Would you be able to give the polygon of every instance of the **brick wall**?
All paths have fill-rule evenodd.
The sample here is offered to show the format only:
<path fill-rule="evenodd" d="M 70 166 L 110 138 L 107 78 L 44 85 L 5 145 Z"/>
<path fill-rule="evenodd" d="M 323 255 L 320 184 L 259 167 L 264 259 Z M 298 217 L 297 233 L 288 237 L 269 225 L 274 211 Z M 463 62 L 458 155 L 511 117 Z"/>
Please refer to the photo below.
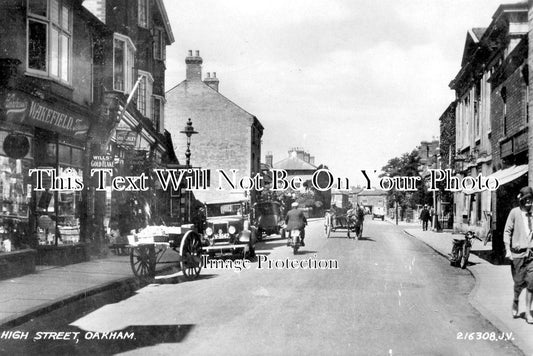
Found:
<path fill-rule="evenodd" d="M 171 133 L 176 154 L 181 164 L 185 164 L 186 139 L 184 134 L 180 133 L 189 118 L 191 118 L 194 128 L 199 133 L 191 137 L 191 166 L 211 169 L 211 190 L 207 192 L 195 192 L 195 196 L 200 200 L 209 201 L 224 199 L 230 199 L 239 196 L 230 192 L 228 185 L 222 192 L 214 189 L 218 184 L 218 176 L 215 169 L 223 169 L 230 175 L 230 169 L 238 169 L 237 177 L 251 176 L 252 170 L 252 153 L 258 162 L 260 157 L 260 136 L 256 145 L 252 145 L 252 126 L 254 122 L 253 116 L 211 88 L 201 81 L 185 81 L 167 92 L 166 117 L 165 127 Z"/>
<path fill-rule="evenodd" d="M 491 113 L 492 135 L 491 133 L 493 166 L 498 169 L 502 168 L 501 154 L 499 140 L 506 137 L 511 137 L 520 131 L 526 124 L 526 84 L 522 75 L 522 67 L 519 67 L 504 81 L 493 90 L 491 96 Z M 506 92 L 507 101 L 505 106 L 501 93 L 505 86 L 507 93 Z M 504 133 L 504 116 L 506 117 L 506 133 Z M 506 115 L 503 113 L 506 108 Z"/>

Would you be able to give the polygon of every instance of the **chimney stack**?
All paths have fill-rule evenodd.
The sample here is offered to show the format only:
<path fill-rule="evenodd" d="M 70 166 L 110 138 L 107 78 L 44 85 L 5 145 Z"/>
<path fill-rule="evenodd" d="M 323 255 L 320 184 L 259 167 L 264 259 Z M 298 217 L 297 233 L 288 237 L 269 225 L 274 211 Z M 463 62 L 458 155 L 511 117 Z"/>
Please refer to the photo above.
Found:
<path fill-rule="evenodd" d="M 218 92 L 219 90 L 219 80 L 216 76 L 216 72 L 213 72 L 211 77 L 211 73 L 207 73 L 207 78 L 204 79 L 204 83 L 213 89 Z"/>
<path fill-rule="evenodd" d="M 266 165 L 268 165 L 271 169 L 273 166 L 273 156 L 272 152 L 268 152 L 266 156 L 265 154 L 265 161 Z"/>
<path fill-rule="evenodd" d="M 309 161 L 310 164 L 315 165 L 315 158 L 314 156 L 310 156 Z"/>
<path fill-rule="evenodd" d="M 193 51 L 189 49 L 188 54 L 185 60 L 186 66 L 186 81 L 202 81 L 202 64 L 203 62 L 197 49 L 194 57 L 193 55 Z"/>

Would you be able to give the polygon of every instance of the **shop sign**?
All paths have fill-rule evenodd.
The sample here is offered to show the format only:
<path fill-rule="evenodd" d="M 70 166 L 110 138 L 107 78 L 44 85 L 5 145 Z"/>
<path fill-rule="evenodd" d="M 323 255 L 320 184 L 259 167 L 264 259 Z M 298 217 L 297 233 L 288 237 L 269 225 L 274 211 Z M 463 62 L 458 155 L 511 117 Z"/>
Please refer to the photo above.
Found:
<path fill-rule="evenodd" d="M 500 156 L 503 158 L 509 156 L 513 154 L 513 141 L 511 140 L 507 140 L 509 141 L 502 142 L 500 146 Z"/>
<path fill-rule="evenodd" d="M 60 107 L 28 95 L 17 92 L 8 92 L 0 101 L 7 121 L 38 127 L 69 136 L 81 138 L 87 134 L 89 126 L 88 119 L 67 109 Z"/>
<path fill-rule="evenodd" d="M 114 157 L 110 155 L 95 155 L 94 157 L 93 155 L 90 164 L 91 168 L 114 168 Z"/>
<path fill-rule="evenodd" d="M 527 131 L 525 131 L 520 134 L 514 138 L 514 153 L 516 154 L 521 152 L 527 149 L 528 147 L 528 138 Z"/>
<path fill-rule="evenodd" d="M 137 138 L 138 134 L 136 132 L 126 129 L 127 130 L 117 129 L 116 132 L 116 140 L 117 144 L 124 146 L 133 147 L 135 147 L 137 142 Z"/>

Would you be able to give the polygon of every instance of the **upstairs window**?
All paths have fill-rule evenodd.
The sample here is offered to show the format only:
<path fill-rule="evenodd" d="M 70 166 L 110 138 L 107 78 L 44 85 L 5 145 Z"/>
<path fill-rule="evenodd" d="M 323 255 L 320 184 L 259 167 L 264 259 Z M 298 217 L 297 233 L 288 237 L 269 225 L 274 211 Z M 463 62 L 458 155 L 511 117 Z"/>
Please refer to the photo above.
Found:
<path fill-rule="evenodd" d="M 136 94 L 137 98 L 136 103 L 137 101 L 137 109 L 143 116 L 147 117 L 151 112 L 151 102 L 153 83 L 153 78 L 150 73 L 138 70 L 140 78 L 139 86 L 138 86 Z"/>
<path fill-rule="evenodd" d="M 141 27 L 148 28 L 148 1 L 150 0 L 138 0 L 138 25 Z"/>
<path fill-rule="evenodd" d="M 113 83 L 114 90 L 121 91 L 125 93 L 131 92 L 134 84 L 134 69 L 135 47 L 132 42 L 128 37 L 116 33 L 114 37 L 113 60 L 114 67 L 113 70 Z"/>
<path fill-rule="evenodd" d="M 28 73 L 36 74 L 54 78 L 61 82 L 70 83 L 71 79 L 72 25 L 72 9 L 68 0 L 28 0 L 27 12 L 27 69 Z"/>
<path fill-rule="evenodd" d="M 165 126 L 164 125 L 164 116 L 163 118 L 164 110 L 164 102 L 165 102 L 163 97 L 154 95 L 153 97 L 152 104 L 152 121 L 156 130 L 156 131 L 160 131 L 161 127 Z"/>
<path fill-rule="evenodd" d="M 153 44 L 153 49 L 154 59 L 161 60 L 165 60 L 165 49 L 166 49 L 163 30 L 160 28 L 155 28 Z"/>

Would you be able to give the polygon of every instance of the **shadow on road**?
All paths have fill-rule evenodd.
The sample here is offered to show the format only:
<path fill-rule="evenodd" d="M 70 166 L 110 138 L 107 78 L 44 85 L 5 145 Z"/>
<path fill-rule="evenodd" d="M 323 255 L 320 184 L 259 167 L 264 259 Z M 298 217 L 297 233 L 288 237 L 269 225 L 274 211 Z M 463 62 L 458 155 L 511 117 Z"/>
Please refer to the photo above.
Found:
<path fill-rule="evenodd" d="M 282 246 L 286 246 L 286 240 L 284 240 L 279 242 L 273 243 L 263 244 L 259 247 L 256 246 L 256 251 L 263 250 L 272 250 L 278 247 Z"/>

